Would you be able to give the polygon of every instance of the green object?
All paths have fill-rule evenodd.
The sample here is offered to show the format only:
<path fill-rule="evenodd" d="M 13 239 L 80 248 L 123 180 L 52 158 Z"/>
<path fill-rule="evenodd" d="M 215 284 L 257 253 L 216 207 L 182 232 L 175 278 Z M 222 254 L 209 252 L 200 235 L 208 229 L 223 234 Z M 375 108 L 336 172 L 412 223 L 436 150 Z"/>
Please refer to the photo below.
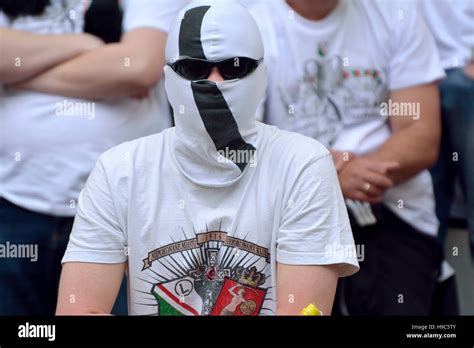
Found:
<path fill-rule="evenodd" d="M 177 310 L 161 297 L 158 294 L 154 293 L 154 295 L 158 303 L 159 313 L 160 316 L 183 316 L 185 315 Z"/>
<path fill-rule="evenodd" d="M 322 57 L 326 56 L 325 55 L 325 52 L 323 48 L 320 46 L 318 48 L 318 54 Z"/>

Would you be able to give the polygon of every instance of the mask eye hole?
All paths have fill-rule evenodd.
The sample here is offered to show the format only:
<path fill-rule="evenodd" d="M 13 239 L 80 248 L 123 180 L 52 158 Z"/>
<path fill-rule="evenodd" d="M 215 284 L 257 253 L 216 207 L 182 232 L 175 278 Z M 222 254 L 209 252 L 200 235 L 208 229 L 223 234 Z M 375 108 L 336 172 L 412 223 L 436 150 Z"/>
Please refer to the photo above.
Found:
<path fill-rule="evenodd" d="M 186 58 L 178 60 L 174 63 L 168 63 L 169 66 L 177 73 L 181 76 L 189 80 L 202 80 L 208 78 L 214 66 L 216 66 L 223 77 L 227 80 L 242 78 L 252 73 L 263 59 L 257 60 L 245 57 L 236 57 L 234 58 L 227 59 L 217 62 L 211 62 L 206 60 L 190 58 Z"/>
<path fill-rule="evenodd" d="M 217 63 L 219 69 L 222 75 L 226 79 L 235 79 L 242 78 L 248 75 L 256 69 L 259 63 L 259 61 L 250 58 L 244 57 L 237 57 L 229 59 Z"/>
<path fill-rule="evenodd" d="M 192 59 L 183 59 L 177 61 L 171 65 L 174 71 L 183 77 L 189 80 L 197 80 L 204 79 L 208 77 L 212 68 L 212 66 L 207 62 L 202 60 Z"/>

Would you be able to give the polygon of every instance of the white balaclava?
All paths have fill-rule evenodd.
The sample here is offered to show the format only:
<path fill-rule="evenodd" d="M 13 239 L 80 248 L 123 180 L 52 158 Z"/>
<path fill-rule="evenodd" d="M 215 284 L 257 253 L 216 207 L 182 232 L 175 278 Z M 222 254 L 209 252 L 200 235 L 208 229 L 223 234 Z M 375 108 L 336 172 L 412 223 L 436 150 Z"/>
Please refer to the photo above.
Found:
<path fill-rule="evenodd" d="M 266 83 L 266 70 L 264 64 L 259 64 L 256 70 L 244 78 L 217 82 L 206 80 L 190 81 L 180 76 L 169 66 L 165 65 L 165 88 L 174 113 L 175 127 L 171 144 L 179 168 L 184 175 L 196 184 L 216 187 L 229 185 L 235 182 L 244 174 L 248 167 L 248 163 L 231 160 L 232 156 L 223 157 L 238 151 L 251 151 L 256 156 L 258 140 L 257 123 L 255 117 L 256 110 L 265 93 Z M 209 0 L 207 1 L 195 1 L 183 9 L 173 23 L 169 32 L 166 48 L 166 59 L 169 64 L 183 57 L 205 59 L 214 62 L 237 57 L 246 57 L 259 60 L 264 56 L 263 42 L 257 24 L 246 9 L 234 1 Z"/>

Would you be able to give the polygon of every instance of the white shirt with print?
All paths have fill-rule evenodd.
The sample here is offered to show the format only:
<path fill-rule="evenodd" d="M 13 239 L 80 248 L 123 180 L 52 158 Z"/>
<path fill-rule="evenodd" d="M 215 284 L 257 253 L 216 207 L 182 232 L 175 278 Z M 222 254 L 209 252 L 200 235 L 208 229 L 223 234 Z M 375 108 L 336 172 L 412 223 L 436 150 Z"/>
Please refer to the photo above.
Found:
<path fill-rule="evenodd" d="M 170 142 L 174 128 L 167 129 L 162 133 L 119 145 L 101 156 L 80 196 L 78 211 L 68 247 L 62 262 L 128 263 L 129 299 L 129 312 L 133 315 L 159 314 L 164 315 L 271 315 L 275 313 L 276 297 L 276 262 L 301 265 L 317 265 L 340 264 L 340 276 L 348 276 L 358 270 L 357 255 L 344 202 L 330 153 L 315 140 L 259 123 L 258 130 L 260 134 L 256 157 L 238 181 L 219 188 L 198 185 L 184 176 L 178 167 Z"/>
<path fill-rule="evenodd" d="M 269 79 L 264 121 L 284 129 L 301 133 L 318 140 L 328 147 L 339 151 L 351 151 L 359 155 L 367 154 L 379 148 L 391 135 L 388 117 L 381 112 L 381 104 L 386 101 L 390 91 L 432 82 L 443 77 L 444 73 L 439 61 L 433 39 L 417 11 L 415 2 L 342 0 L 328 16 L 318 21 L 311 21 L 299 15 L 283 0 L 266 1 L 250 8 L 260 28 L 265 44 L 265 56 Z M 428 171 L 423 171 L 411 179 L 386 192 L 384 201 L 388 207 L 404 220 L 411 224 L 415 222 L 418 229 L 430 235 L 436 235 L 438 223 L 434 211 L 434 200 L 431 178 Z M 417 117 L 412 114 L 402 117 Z"/>
<path fill-rule="evenodd" d="M 17 90 L 5 88 L 0 89 L 0 124 L 1 128 L 0 141 L 0 196 L 25 209 L 54 216 L 74 216 L 79 193 L 98 156 L 106 150 L 123 142 L 158 132 L 172 125 L 172 119 L 162 80 L 149 91 L 149 96 L 140 100 L 126 97 L 105 101 L 92 101 L 47 94 L 24 90 Z M 42 15 L 20 17 L 12 21 L 0 12 L 0 26 L 20 30 L 43 34 L 66 34 L 82 32 L 86 7 L 89 1 L 75 0 L 53 0 Z M 154 28 L 167 32 L 172 20 L 187 2 L 182 0 L 126 0 L 121 2 L 124 13 L 123 26 L 124 33 L 140 27 Z"/>

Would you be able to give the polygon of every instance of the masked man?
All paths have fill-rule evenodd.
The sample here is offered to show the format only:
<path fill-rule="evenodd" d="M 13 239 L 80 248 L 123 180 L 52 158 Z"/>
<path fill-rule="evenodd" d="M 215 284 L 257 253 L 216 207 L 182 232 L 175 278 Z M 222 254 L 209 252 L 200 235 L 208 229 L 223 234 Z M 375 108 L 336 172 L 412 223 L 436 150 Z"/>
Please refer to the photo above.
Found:
<path fill-rule="evenodd" d="M 353 239 L 336 172 L 329 152 L 315 140 L 256 122 L 255 114 L 266 88 L 263 44 L 257 25 L 245 8 L 233 2 L 199 1 L 185 7 L 171 27 L 166 48 L 165 87 L 174 112 L 175 126 L 161 133 L 119 145 L 101 155 L 80 196 L 78 211 L 67 251 L 64 259 L 57 314 L 86 314 L 109 313 L 126 268 L 129 284 L 129 313 L 137 315 L 255 315 L 296 314 L 309 303 L 314 303 L 325 313 L 330 313 L 338 277 L 350 275 L 357 271 L 358 265 Z"/>

